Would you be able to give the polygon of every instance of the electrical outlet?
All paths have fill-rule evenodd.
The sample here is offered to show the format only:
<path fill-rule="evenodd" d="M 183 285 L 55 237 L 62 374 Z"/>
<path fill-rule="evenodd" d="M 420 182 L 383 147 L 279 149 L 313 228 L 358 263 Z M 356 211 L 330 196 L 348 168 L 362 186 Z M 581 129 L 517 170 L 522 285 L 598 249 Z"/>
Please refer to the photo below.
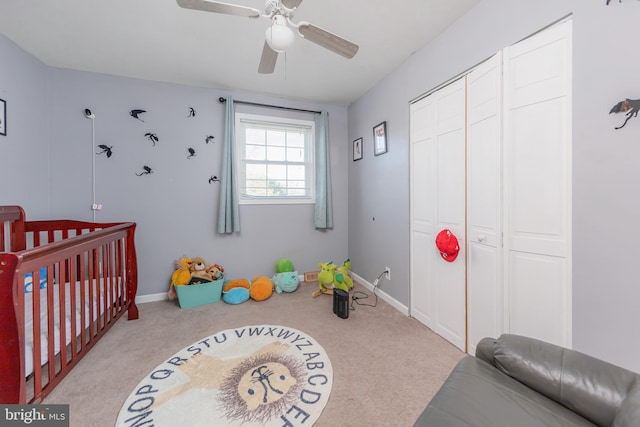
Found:
<path fill-rule="evenodd" d="M 391 271 L 389 267 L 385 267 L 385 278 L 390 281 L 391 279 Z"/>

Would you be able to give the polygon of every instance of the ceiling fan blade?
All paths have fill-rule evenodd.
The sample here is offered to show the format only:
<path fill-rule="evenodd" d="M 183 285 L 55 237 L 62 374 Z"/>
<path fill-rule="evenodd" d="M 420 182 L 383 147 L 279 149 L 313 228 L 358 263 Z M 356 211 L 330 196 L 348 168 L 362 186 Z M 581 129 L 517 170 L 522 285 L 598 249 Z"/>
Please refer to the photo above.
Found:
<path fill-rule="evenodd" d="M 299 6 L 302 1 L 303 0 L 282 0 L 281 2 L 285 7 L 289 9 L 293 9 L 299 7 Z"/>
<path fill-rule="evenodd" d="M 183 8 L 204 11 L 247 17 L 252 18 L 257 18 L 261 16 L 261 12 L 258 9 L 247 7 L 231 4 L 216 1 L 198 0 L 176 0 L 178 5 Z"/>
<path fill-rule="evenodd" d="M 259 74 L 270 74 L 274 72 L 275 67 L 278 56 L 278 52 L 274 51 L 268 44 L 266 41 L 265 41 L 261 58 L 258 70 Z"/>
<path fill-rule="evenodd" d="M 307 22 L 300 22 L 297 26 L 301 36 L 346 58 L 352 58 L 357 53 L 359 46 L 352 42 L 316 26 Z"/>

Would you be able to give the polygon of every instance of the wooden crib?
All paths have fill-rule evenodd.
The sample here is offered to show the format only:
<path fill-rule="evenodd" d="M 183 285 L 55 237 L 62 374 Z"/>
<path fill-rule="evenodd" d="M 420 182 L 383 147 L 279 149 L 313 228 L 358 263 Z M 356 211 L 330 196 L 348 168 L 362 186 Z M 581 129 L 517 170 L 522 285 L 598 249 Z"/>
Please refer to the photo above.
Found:
<path fill-rule="evenodd" d="M 24 210 L 18 206 L 0 206 L 0 403 L 40 403 L 126 311 L 129 320 L 138 319 L 138 311 L 135 301 L 137 286 L 137 265 L 134 241 L 136 223 L 96 223 L 68 220 L 26 221 Z"/>

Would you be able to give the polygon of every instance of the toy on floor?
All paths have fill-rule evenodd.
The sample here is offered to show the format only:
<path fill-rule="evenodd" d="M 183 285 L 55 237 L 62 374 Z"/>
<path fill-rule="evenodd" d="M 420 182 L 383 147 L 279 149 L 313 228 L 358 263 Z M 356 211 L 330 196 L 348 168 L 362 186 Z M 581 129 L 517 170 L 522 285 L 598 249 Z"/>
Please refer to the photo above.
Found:
<path fill-rule="evenodd" d="M 327 263 L 319 263 L 318 265 L 321 269 L 318 275 L 319 289 L 313 292 L 312 296 L 316 297 L 322 294 L 333 294 L 333 289 L 336 288 L 348 292 L 353 286 L 353 282 L 349 275 L 349 271 L 351 263 L 349 258 L 343 262 L 343 263 L 339 268 L 331 261 Z"/>
<path fill-rule="evenodd" d="M 269 298 L 273 294 L 274 285 L 270 278 L 265 276 L 261 276 L 254 279 L 251 284 L 250 293 L 250 297 L 256 301 L 263 301 Z"/>
<path fill-rule="evenodd" d="M 227 291 L 223 291 L 222 297 L 224 302 L 231 304 L 240 304 L 248 300 L 250 296 L 248 289 L 243 287 L 236 287 L 230 289 Z"/>
<path fill-rule="evenodd" d="M 176 296 L 175 286 L 187 285 L 191 279 L 191 274 L 189 269 L 192 262 L 191 258 L 185 257 L 181 257 L 176 263 L 176 269 L 171 277 L 170 287 L 168 295 L 169 299 L 174 300 Z"/>
<path fill-rule="evenodd" d="M 299 280 L 297 271 L 294 271 L 293 264 L 290 259 L 282 258 L 276 262 L 275 267 L 276 272 L 271 279 L 275 287 L 276 293 L 288 292 L 292 292 L 296 290 L 299 284 Z"/>
<path fill-rule="evenodd" d="M 279 258 L 281 259 L 277 260 L 275 265 L 276 273 L 291 272 L 295 269 L 293 269 L 293 264 L 291 260 L 286 258 Z"/>
<path fill-rule="evenodd" d="M 223 288 L 223 301 L 230 304 L 239 304 L 244 302 L 248 300 L 250 296 L 249 290 L 251 287 L 251 283 L 245 278 L 239 278 L 228 281 Z"/>
<path fill-rule="evenodd" d="M 288 292 L 286 293 L 294 292 L 298 287 L 299 283 L 299 279 L 297 271 L 293 271 L 289 272 L 275 273 L 272 278 L 275 287 L 276 293 Z"/>
<path fill-rule="evenodd" d="M 344 290 L 345 292 L 349 292 L 350 289 L 353 288 L 353 282 L 349 274 L 350 267 L 351 263 L 350 259 L 346 259 L 340 267 L 337 267 L 334 274 L 334 287 Z"/>

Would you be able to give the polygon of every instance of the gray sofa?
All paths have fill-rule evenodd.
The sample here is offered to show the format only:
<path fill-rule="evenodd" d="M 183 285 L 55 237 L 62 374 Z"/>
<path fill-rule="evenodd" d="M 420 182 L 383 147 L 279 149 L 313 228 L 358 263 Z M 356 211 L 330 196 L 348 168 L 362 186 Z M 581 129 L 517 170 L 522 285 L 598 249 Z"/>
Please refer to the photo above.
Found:
<path fill-rule="evenodd" d="M 415 426 L 442 427 L 480 426 L 484 427 L 581 426 L 640 427 L 640 375 L 584 354 L 527 337 L 505 334 L 496 339 L 486 337 L 478 345 L 475 357 L 467 355 L 459 362 L 443 385 L 416 421 Z"/>

